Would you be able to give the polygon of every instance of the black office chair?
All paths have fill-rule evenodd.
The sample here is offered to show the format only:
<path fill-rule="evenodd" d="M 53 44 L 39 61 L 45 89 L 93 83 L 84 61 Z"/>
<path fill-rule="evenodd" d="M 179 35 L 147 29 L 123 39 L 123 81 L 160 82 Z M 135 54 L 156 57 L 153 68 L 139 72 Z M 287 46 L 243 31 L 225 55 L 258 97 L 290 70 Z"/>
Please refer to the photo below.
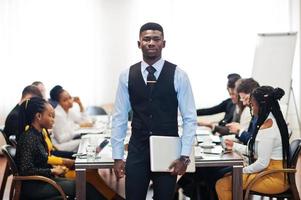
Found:
<path fill-rule="evenodd" d="M 34 175 L 35 176 L 20 176 L 15 162 L 14 159 L 16 152 L 16 148 L 10 145 L 5 145 L 1 148 L 3 153 L 6 157 L 8 159 L 10 171 L 13 176 L 11 187 L 10 191 L 9 200 L 19 200 L 21 196 L 21 190 L 22 182 L 25 181 L 40 181 L 45 182 L 51 185 L 56 189 L 57 189 L 60 195 L 57 197 L 51 198 L 52 200 L 55 199 L 60 199 L 67 200 L 67 197 L 64 192 L 60 185 L 59 185 L 54 181 L 51 179 L 47 177 Z"/>
<path fill-rule="evenodd" d="M 107 115 L 107 113 L 104 108 L 103 108 L 99 106 L 89 106 L 86 108 L 86 112 L 89 116 L 102 115 Z"/>
<path fill-rule="evenodd" d="M 1 169 L 3 173 L 2 176 L 2 182 L 0 186 L 0 199 L 3 199 L 4 194 L 6 185 L 7 179 L 9 175 L 9 171 L 8 167 L 7 160 L 4 156 L 1 150 L 2 149 L 0 149 Z M 6 136 L 0 128 L 0 148 L 5 145 L 7 144 L 7 141 Z"/>
<path fill-rule="evenodd" d="M 301 139 L 295 139 L 290 145 L 291 152 L 290 159 L 291 163 L 291 167 L 289 168 L 284 169 L 280 170 L 270 170 L 259 173 L 248 185 L 245 191 L 245 193 L 244 200 L 248 200 L 250 195 L 256 195 L 269 197 L 270 199 L 274 198 L 279 199 L 283 199 L 288 198 L 286 199 L 300 200 L 300 199 L 297 188 L 295 179 L 296 167 L 299 155 L 301 152 Z M 282 193 L 278 194 L 267 194 L 256 192 L 251 190 L 253 185 L 263 177 L 267 175 L 275 173 L 279 173 L 280 172 L 287 174 L 289 182 L 289 189 L 286 191 Z"/>
<path fill-rule="evenodd" d="M 0 147 L 1 147 L 7 144 L 8 141 L 7 140 L 6 136 L 0 128 Z M 0 149 L 0 151 L 0 156 L 2 153 Z"/>
<path fill-rule="evenodd" d="M 11 143 L 13 147 L 14 146 L 16 149 L 17 145 L 16 135 L 10 135 L 9 138 L 10 145 Z"/>

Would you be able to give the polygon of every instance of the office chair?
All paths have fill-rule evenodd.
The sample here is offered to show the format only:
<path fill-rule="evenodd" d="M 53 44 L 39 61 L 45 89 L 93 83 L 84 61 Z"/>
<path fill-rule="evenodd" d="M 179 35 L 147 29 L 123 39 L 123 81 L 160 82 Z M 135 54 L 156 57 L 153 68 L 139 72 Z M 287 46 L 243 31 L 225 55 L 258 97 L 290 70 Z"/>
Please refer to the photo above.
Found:
<path fill-rule="evenodd" d="M 3 172 L 2 181 L 0 187 L 0 199 L 3 199 L 4 194 L 6 185 L 7 179 L 9 175 L 9 172 L 7 160 L 4 156 L 1 150 L 2 149 L 0 149 L 1 165 L 1 171 Z M 0 148 L 3 146 L 7 144 L 7 142 L 5 134 L 0 129 Z"/>
<path fill-rule="evenodd" d="M 250 195 L 256 195 L 269 197 L 270 199 L 274 198 L 279 199 L 284 199 L 284 198 L 296 200 L 300 200 L 296 184 L 295 176 L 296 170 L 297 172 L 296 167 L 299 155 L 301 152 L 301 139 L 295 139 L 290 145 L 291 154 L 289 159 L 290 159 L 291 166 L 290 168 L 275 170 L 269 170 L 259 173 L 256 177 L 256 178 L 251 181 L 250 182 L 247 187 L 245 191 L 245 193 L 244 200 L 248 200 Z M 267 175 L 275 173 L 279 173 L 280 172 L 287 174 L 288 179 L 289 183 L 289 189 L 286 191 L 282 193 L 278 194 L 266 194 L 258 192 L 252 191 L 251 189 L 252 187 L 256 182 L 261 180 L 261 178 Z"/>
<path fill-rule="evenodd" d="M 59 185 L 54 181 L 51 179 L 47 177 L 35 175 L 31 176 L 20 176 L 18 170 L 17 166 L 14 160 L 14 159 L 16 152 L 16 148 L 10 145 L 5 145 L 1 148 L 3 153 L 6 157 L 9 163 L 9 168 L 13 176 L 12 183 L 9 196 L 9 200 L 18 200 L 20 199 L 22 182 L 25 181 L 41 181 L 47 183 L 51 185 L 56 189 L 57 189 L 60 195 L 58 197 L 52 198 L 50 199 L 60 199 L 67 200 L 67 197 L 64 192 L 60 185 Z"/>
<path fill-rule="evenodd" d="M 11 143 L 13 147 L 14 146 L 16 149 L 17 145 L 16 135 L 10 135 L 9 138 L 10 145 Z"/>
<path fill-rule="evenodd" d="M 104 108 L 103 108 L 99 106 L 89 106 L 86 108 L 86 112 L 89 116 L 100 115 L 107 115 L 107 113 Z"/>

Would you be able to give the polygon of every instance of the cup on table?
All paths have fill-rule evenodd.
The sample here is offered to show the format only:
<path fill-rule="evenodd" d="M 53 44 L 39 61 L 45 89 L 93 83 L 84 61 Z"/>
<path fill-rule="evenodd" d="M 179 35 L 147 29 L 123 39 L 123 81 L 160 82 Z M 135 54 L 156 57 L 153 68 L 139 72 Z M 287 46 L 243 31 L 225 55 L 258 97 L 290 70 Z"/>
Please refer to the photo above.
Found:
<path fill-rule="evenodd" d="M 212 145 L 213 143 L 213 141 L 211 137 L 209 136 L 205 136 L 203 144 L 208 145 Z"/>
<path fill-rule="evenodd" d="M 112 128 L 111 126 L 112 114 L 113 113 L 108 113 L 107 116 L 106 129 L 108 130 Z"/>
<path fill-rule="evenodd" d="M 86 148 L 87 160 L 94 160 L 96 156 L 96 147 L 94 145 L 88 144 Z"/>
<path fill-rule="evenodd" d="M 225 138 L 224 137 L 220 137 L 221 143 L 222 148 L 225 150 L 226 150 Z"/>

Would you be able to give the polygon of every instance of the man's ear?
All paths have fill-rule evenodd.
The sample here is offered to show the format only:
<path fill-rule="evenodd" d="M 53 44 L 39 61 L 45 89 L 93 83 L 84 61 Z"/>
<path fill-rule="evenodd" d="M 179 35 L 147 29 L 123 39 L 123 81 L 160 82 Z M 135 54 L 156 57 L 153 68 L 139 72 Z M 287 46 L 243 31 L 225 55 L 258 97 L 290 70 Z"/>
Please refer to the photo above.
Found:
<path fill-rule="evenodd" d="M 139 41 L 137 41 L 138 48 L 140 49 L 141 47 L 140 48 L 141 42 Z"/>
<path fill-rule="evenodd" d="M 164 41 L 163 39 L 163 49 L 165 47 L 166 43 L 165 39 Z"/>

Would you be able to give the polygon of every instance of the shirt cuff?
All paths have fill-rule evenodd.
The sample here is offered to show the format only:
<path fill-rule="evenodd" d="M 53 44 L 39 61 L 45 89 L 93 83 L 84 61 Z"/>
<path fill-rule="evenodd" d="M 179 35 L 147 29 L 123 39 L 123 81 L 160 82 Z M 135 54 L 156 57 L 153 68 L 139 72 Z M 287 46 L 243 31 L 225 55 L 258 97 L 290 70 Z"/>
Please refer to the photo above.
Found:
<path fill-rule="evenodd" d="M 112 158 L 115 159 L 122 159 L 123 161 L 124 157 L 124 145 L 119 145 L 112 148 Z"/>
<path fill-rule="evenodd" d="M 181 152 L 181 156 L 188 156 L 189 157 L 191 153 L 193 146 L 183 146 Z"/>
<path fill-rule="evenodd" d="M 245 130 L 240 129 L 238 135 L 239 138 L 241 135 L 244 131 Z"/>

